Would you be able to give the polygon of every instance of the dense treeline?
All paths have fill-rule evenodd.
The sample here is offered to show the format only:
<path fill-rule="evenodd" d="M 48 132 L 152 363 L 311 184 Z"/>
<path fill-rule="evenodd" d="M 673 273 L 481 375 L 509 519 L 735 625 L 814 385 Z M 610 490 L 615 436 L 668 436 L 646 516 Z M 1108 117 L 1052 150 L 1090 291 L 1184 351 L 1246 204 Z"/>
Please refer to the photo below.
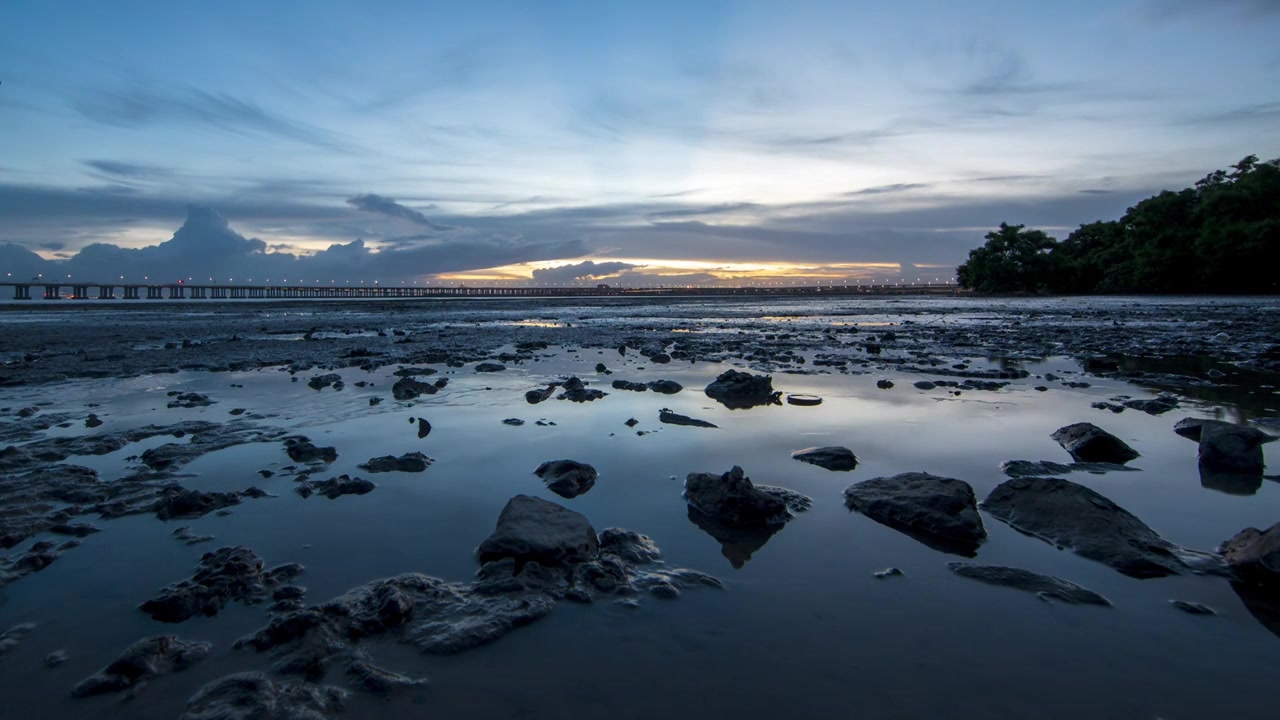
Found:
<path fill-rule="evenodd" d="M 970 252 L 968 260 L 956 269 L 960 285 L 982 292 L 1003 293 L 1280 293 L 1280 159 L 1261 163 L 1256 156 L 1248 156 L 1228 171 L 1219 170 L 1180 192 L 1166 191 L 1138 203 L 1117 221 L 1101 221 L 1082 225 L 1061 242 L 1041 231 L 1003 223 L 987 236 L 985 245 Z"/>

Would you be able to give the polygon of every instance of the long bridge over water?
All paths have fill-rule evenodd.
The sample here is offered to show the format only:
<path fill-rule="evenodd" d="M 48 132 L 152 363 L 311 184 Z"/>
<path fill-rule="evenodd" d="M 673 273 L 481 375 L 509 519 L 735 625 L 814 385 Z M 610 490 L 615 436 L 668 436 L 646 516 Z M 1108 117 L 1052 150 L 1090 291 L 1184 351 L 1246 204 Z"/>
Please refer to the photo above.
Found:
<path fill-rule="evenodd" d="M 634 288 L 599 285 L 592 287 L 497 287 L 390 285 L 266 285 L 194 283 L 141 284 L 114 282 L 33 282 L 0 282 L 0 287 L 13 288 L 12 300 L 52 300 L 69 299 L 74 300 L 289 299 L 379 299 L 477 297 L 605 297 L 736 296 L 921 295 L 954 295 L 960 292 L 957 285 L 948 283 L 906 284 L 746 287 L 676 287 Z"/>

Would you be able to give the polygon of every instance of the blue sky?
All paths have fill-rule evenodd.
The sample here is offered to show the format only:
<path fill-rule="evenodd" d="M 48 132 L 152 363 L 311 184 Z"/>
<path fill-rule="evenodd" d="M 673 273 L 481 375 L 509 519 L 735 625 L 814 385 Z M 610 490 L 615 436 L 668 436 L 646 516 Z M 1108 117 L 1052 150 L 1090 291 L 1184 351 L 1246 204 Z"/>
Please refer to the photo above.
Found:
<path fill-rule="evenodd" d="M 341 271 L 390 280 L 440 277 L 574 279 L 545 270 L 569 264 L 641 282 L 746 278 L 853 278 L 948 271 L 1003 220 L 1045 227 L 1062 236 L 1079 223 L 1117 216 L 1136 200 L 1165 187 L 1179 188 L 1248 154 L 1280 155 L 1280 0 L 1080 2 L 405 2 L 103 3 L 7 0 L 0 8 L 0 245 L 0 263 L 20 268 L 52 260 L 72 268 L 83 247 L 99 244 L 75 269 L 147 265 L 166 274 Z M 182 243 L 139 255 L 139 250 L 171 240 L 192 203 L 215 208 L 230 224 L 197 212 Z"/>

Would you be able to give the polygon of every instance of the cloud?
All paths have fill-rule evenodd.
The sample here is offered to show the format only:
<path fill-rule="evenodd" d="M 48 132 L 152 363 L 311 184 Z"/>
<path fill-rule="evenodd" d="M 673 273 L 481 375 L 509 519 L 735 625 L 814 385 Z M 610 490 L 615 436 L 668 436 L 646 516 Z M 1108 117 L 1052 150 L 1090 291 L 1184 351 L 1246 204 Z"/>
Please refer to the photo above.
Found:
<path fill-rule="evenodd" d="M 65 249 L 65 243 L 58 241 L 47 241 L 39 244 L 41 248 L 52 251 L 60 251 Z"/>
<path fill-rule="evenodd" d="M 135 88 L 128 90 L 100 90 L 75 101 L 73 108 L 83 116 L 98 123 L 123 128 L 141 128 L 170 123 L 201 126 L 235 135 L 293 141 L 331 151 L 352 152 L 358 149 L 351 143 L 337 134 L 309 124 L 281 117 L 252 102 L 221 93 L 214 93 L 192 88 L 168 90 Z"/>
<path fill-rule="evenodd" d="M 374 213 L 379 213 L 408 220 L 436 231 L 446 231 L 455 229 L 451 226 L 434 223 L 420 212 L 400 204 L 390 198 L 370 193 L 349 198 L 347 203 L 363 211 Z"/>
<path fill-rule="evenodd" d="M 559 266 L 551 268 L 537 269 L 532 272 L 533 280 L 538 283 L 559 284 L 582 280 L 593 280 L 606 278 L 639 267 L 633 264 L 618 262 L 606 262 L 598 263 L 588 260 L 579 263 Z"/>
<path fill-rule="evenodd" d="M 662 210 L 649 213 L 649 216 L 654 218 L 725 214 L 758 209 L 762 207 L 756 203 L 744 202 L 724 203 L 716 205 L 696 207 L 687 207 L 668 210 Z"/>
<path fill-rule="evenodd" d="M 82 163 L 102 174 L 130 179 L 140 179 L 160 177 L 169 177 L 173 175 L 173 171 L 169 169 L 155 166 L 108 160 L 84 160 Z"/>
<path fill-rule="evenodd" d="M 1280 14 L 1280 1 L 1274 0 L 1147 0 L 1146 13 L 1149 18 L 1158 22 L 1165 22 L 1198 15 L 1213 15 L 1234 14 L 1238 20 L 1257 20 Z"/>
<path fill-rule="evenodd" d="M 870 187 L 844 193 L 846 196 L 869 195 L 903 192 L 913 190 L 926 188 L 930 186 L 928 183 L 900 183 Z"/>

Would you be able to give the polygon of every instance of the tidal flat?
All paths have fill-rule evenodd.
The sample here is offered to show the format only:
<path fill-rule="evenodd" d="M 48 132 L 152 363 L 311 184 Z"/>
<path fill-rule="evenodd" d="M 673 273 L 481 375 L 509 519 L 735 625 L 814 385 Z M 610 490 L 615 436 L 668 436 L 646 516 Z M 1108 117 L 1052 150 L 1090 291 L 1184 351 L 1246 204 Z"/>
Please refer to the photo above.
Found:
<path fill-rule="evenodd" d="M 1280 301 L 1272 298 L 1014 298 L 500 300 L 330 303 L 19 303 L 0 305 L 0 688 L 13 718 L 759 717 L 1272 718 L 1280 637 L 1280 529 L 1280 474 L 1263 463 L 1280 431 Z"/>

